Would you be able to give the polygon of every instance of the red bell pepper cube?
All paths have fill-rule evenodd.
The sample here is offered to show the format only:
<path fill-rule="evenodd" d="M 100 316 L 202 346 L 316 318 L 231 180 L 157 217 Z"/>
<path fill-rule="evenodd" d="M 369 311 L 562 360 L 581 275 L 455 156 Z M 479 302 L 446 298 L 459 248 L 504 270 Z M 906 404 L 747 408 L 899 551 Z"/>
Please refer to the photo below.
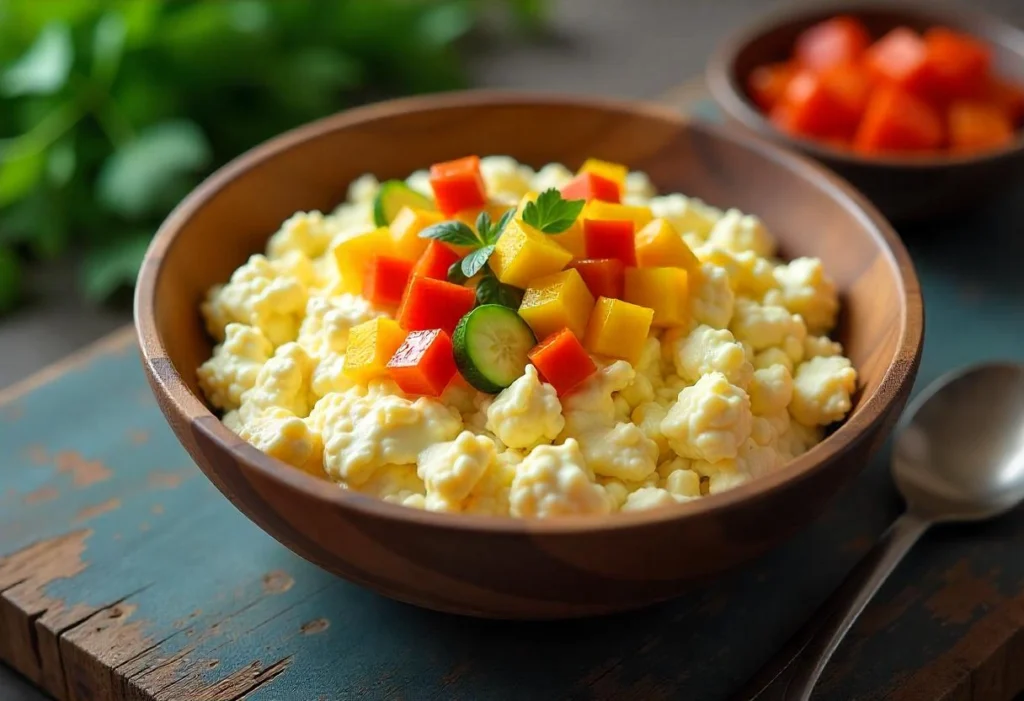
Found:
<path fill-rule="evenodd" d="M 442 280 L 447 280 L 448 269 L 459 259 L 459 255 L 449 247 L 437 240 L 431 240 L 424 252 L 416 262 L 412 270 L 413 275 Z"/>
<path fill-rule="evenodd" d="M 429 178 L 438 208 L 447 217 L 466 209 L 482 208 L 487 202 L 485 186 L 480 168 L 480 160 L 478 156 L 470 156 L 459 159 L 431 165 Z"/>
<path fill-rule="evenodd" d="M 985 89 L 991 64 L 991 54 L 987 45 L 970 36 L 940 27 L 935 27 L 924 33 L 924 43 L 926 48 L 928 77 L 931 97 L 943 103 L 958 98 L 979 97 Z"/>
<path fill-rule="evenodd" d="M 864 153 L 871 153 L 909 151 L 930 151 L 941 147 L 944 137 L 944 126 L 939 113 L 925 101 L 895 86 L 884 86 L 875 90 L 854 139 L 854 149 Z"/>
<path fill-rule="evenodd" d="M 474 307 L 476 292 L 472 289 L 440 280 L 415 275 L 410 279 L 396 317 L 401 327 L 408 331 L 434 329 L 440 328 L 451 334 L 461 318 Z"/>
<path fill-rule="evenodd" d="M 450 337 L 443 329 L 436 329 L 414 331 L 409 334 L 387 364 L 387 369 L 390 376 L 404 393 L 439 397 L 457 373 L 452 344 Z"/>
<path fill-rule="evenodd" d="M 919 95 L 926 95 L 930 88 L 928 49 L 923 39 L 914 31 L 905 27 L 899 27 L 891 31 L 877 41 L 865 52 L 864 65 L 869 74 L 881 82 L 892 84 Z"/>
<path fill-rule="evenodd" d="M 871 85 L 866 73 L 856 66 L 840 65 L 819 73 L 803 70 L 793 77 L 780 101 L 772 112 L 771 118 L 774 123 L 786 132 L 797 135 L 844 139 L 852 137 L 867 105 L 871 92 Z"/>
<path fill-rule="evenodd" d="M 576 268 L 590 292 L 595 298 L 602 297 L 621 299 L 624 292 L 624 277 L 625 265 L 621 260 L 614 258 L 608 259 L 579 259 L 571 261 L 566 268 Z"/>
<path fill-rule="evenodd" d="M 750 97 L 763 111 L 770 112 L 781 99 L 788 85 L 798 70 L 795 62 L 786 61 L 760 66 L 752 70 L 747 81 L 747 90 Z"/>
<path fill-rule="evenodd" d="M 952 150 L 960 153 L 973 152 L 1000 148 L 1013 143 L 1015 137 L 1014 126 L 1007 113 L 998 104 L 967 101 L 957 101 L 950 105 L 947 115 L 947 121 L 949 133 L 949 144 Z"/>
<path fill-rule="evenodd" d="M 801 33 L 795 42 L 795 55 L 797 60 L 803 67 L 813 71 L 820 71 L 839 65 L 852 65 L 858 62 L 870 43 L 870 35 L 864 24 L 858 19 L 847 16 L 838 16 L 813 26 Z"/>
<path fill-rule="evenodd" d="M 636 266 L 635 235 L 635 222 L 631 220 L 604 220 L 584 219 L 583 225 L 585 249 L 587 257 L 593 259 L 601 259 L 614 258 L 620 260 L 625 266 Z"/>
<path fill-rule="evenodd" d="M 570 391 L 597 372 L 596 365 L 579 340 L 570 329 L 566 328 L 549 336 L 528 353 L 528 357 L 545 381 L 554 387 L 558 395 L 563 395 Z"/>
<path fill-rule="evenodd" d="M 375 256 L 367 266 L 364 278 L 363 296 L 373 304 L 383 306 L 397 306 L 401 301 L 406 286 L 411 276 L 415 261 L 387 256 Z"/>
<path fill-rule="evenodd" d="M 591 172 L 584 172 L 579 174 L 561 188 L 561 195 L 566 200 L 581 199 L 588 201 L 595 199 L 618 204 L 622 198 L 618 184 L 613 181 Z"/>

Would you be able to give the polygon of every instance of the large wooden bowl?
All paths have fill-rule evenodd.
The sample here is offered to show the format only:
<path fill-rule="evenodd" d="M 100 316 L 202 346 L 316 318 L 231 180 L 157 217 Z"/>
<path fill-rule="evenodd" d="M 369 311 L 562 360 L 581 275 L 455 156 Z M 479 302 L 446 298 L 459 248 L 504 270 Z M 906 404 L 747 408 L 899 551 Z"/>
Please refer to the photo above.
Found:
<path fill-rule="evenodd" d="M 139 278 L 135 314 L 146 372 L 161 407 L 178 438 L 211 481 L 247 516 L 292 550 L 328 570 L 393 598 L 434 609 L 487 617 L 520 618 L 574 617 L 634 608 L 678 595 L 688 584 L 755 557 L 812 521 L 843 483 L 860 470 L 888 432 L 909 394 L 920 356 L 923 318 L 919 286 L 907 253 L 885 220 L 847 185 L 811 163 L 766 144 L 691 122 L 656 106 L 532 95 L 468 93 L 397 101 L 349 111 L 293 131 L 251 151 L 212 176 L 171 213 L 149 249 Z M 534 521 L 439 514 L 404 508 L 341 489 L 263 455 L 223 426 L 201 397 L 194 369 L 212 353 L 197 310 L 207 287 L 224 280 L 295 210 L 329 209 L 342 199 L 351 180 L 368 170 L 382 178 L 401 177 L 420 167 L 469 153 L 511 155 L 536 167 L 555 160 L 576 167 L 588 155 L 618 161 L 648 172 L 661 191 L 693 194 L 721 207 L 732 205 L 761 215 L 781 240 L 785 255 L 819 255 L 842 289 L 843 309 L 838 335 L 861 375 L 853 416 L 826 440 L 780 472 L 726 493 L 662 511 L 556 521 Z"/>
<path fill-rule="evenodd" d="M 707 63 L 706 78 L 715 100 L 734 123 L 820 161 L 856 186 L 890 219 L 902 221 L 925 220 L 967 208 L 1024 180 L 1024 131 L 1011 146 L 980 154 L 920 156 L 880 155 L 864 156 L 807 139 L 796 138 L 777 129 L 753 104 L 745 89 L 750 73 L 758 66 L 790 58 L 796 37 L 806 28 L 835 15 L 852 15 L 862 20 L 875 38 L 900 25 L 923 31 L 933 26 L 946 26 L 979 37 L 992 47 L 995 70 L 1002 76 L 1024 84 L 1024 31 L 984 11 L 966 6 L 954 7 L 930 0 L 910 2 L 848 0 L 838 3 L 820 4 L 779 11 L 744 28 L 722 42 Z"/>

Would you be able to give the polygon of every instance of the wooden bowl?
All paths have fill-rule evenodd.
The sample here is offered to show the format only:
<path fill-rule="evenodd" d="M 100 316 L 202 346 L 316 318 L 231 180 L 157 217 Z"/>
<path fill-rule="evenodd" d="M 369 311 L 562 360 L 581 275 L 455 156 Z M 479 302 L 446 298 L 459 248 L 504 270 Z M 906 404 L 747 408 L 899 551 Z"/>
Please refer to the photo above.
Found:
<path fill-rule="evenodd" d="M 135 315 L 148 380 L 174 432 L 207 476 L 247 516 L 292 550 L 333 573 L 399 600 L 442 611 L 499 618 L 565 618 L 631 609 L 676 596 L 694 581 L 755 557 L 807 524 L 879 446 L 905 403 L 918 366 L 923 329 L 921 293 L 909 256 L 885 220 L 850 187 L 810 162 L 758 141 L 687 121 L 664 108 L 616 102 L 524 94 L 467 93 L 395 101 L 349 111 L 292 131 L 249 152 L 211 176 L 168 217 L 149 249 L 138 282 Z M 721 207 L 731 205 L 761 215 L 778 236 L 786 255 L 820 255 L 841 289 L 844 307 L 838 334 L 861 375 L 853 415 L 827 439 L 781 471 L 726 493 L 661 511 L 548 521 L 441 514 L 408 509 L 347 491 L 265 456 L 228 431 L 204 402 L 197 385 L 196 367 L 212 353 L 197 308 L 209 286 L 225 280 L 295 210 L 330 209 L 344 197 L 349 182 L 366 171 L 383 178 L 401 177 L 428 164 L 468 154 L 507 154 L 536 167 L 555 160 L 575 168 L 588 155 L 618 161 L 648 172 L 661 191 L 693 194 Z"/>
<path fill-rule="evenodd" d="M 745 89 L 749 74 L 760 65 L 789 58 L 797 35 L 812 25 L 839 14 L 855 16 L 864 22 L 875 38 L 902 24 L 921 31 L 937 24 L 967 32 L 986 41 L 993 48 L 994 70 L 1003 76 L 1024 84 L 1024 32 L 1004 21 L 975 9 L 943 7 L 941 3 L 919 4 L 849 2 L 810 7 L 774 14 L 724 40 L 709 60 L 705 76 L 714 97 L 731 121 L 779 144 L 793 148 L 825 164 L 855 185 L 887 216 L 894 220 L 921 220 L 960 210 L 1007 188 L 1024 178 L 1024 132 L 1011 147 L 975 155 L 897 156 L 863 156 L 818 142 L 792 137 L 777 129 L 750 100 Z"/>

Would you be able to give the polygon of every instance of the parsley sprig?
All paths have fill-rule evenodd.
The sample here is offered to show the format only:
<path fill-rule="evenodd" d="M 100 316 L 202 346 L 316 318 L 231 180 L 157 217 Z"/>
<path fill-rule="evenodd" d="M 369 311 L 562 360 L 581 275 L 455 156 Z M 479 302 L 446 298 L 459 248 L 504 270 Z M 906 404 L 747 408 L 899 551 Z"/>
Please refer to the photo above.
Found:
<path fill-rule="evenodd" d="M 505 212 L 495 225 L 487 211 L 481 211 L 476 220 L 476 230 L 457 220 L 445 221 L 426 228 L 418 236 L 460 246 L 467 246 L 474 249 L 449 269 L 449 277 L 450 281 L 461 283 L 484 270 L 488 259 L 495 249 L 495 245 L 508 223 L 514 216 L 516 209 L 512 208 Z"/>
<path fill-rule="evenodd" d="M 524 222 L 547 234 L 555 234 L 562 233 L 569 229 L 579 216 L 585 204 L 585 200 L 564 200 L 557 189 L 551 188 L 541 193 L 535 202 L 528 203 L 524 209 L 522 217 Z"/>

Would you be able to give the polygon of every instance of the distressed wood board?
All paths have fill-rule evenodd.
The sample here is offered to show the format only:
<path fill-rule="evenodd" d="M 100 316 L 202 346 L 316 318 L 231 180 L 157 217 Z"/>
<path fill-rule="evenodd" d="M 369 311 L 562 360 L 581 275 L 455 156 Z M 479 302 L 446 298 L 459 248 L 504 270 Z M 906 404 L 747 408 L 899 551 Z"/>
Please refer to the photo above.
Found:
<path fill-rule="evenodd" d="M 675 601 L 636 613 L 581 621 L 537 624 L 471 620 L 424 611 L 384 599 L 325 573 L 274 542 L 235 510 L 198 471 L 167 428 L 145 384 L 129 329 L 0 395 L 0 658 L 60 700 L 146 699 L 207 701 L 349 699 L 727 699 L 802 623 L 900 509 L 882 454 L 838 499 L 822 519 L 789 543 L 753 564 Z M 835 657 L 815 698 L 824 700 L 885 699 L 912 701 L 1009 700 L 1024 687 L 1024 511 L 990 524 L 937 530 L 926 538 L 887 584 Z M 1017 222 L 1024 221 L 1024 197 L 1019 193 L 954 221 L 903 232 L 921 274 L 927 307 L 927 341 L 918 388 L 957 365 L 992 358 L 1024 359 L 1024 278 L 1015 269 L 1024 249 Z"/>

